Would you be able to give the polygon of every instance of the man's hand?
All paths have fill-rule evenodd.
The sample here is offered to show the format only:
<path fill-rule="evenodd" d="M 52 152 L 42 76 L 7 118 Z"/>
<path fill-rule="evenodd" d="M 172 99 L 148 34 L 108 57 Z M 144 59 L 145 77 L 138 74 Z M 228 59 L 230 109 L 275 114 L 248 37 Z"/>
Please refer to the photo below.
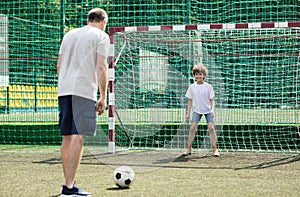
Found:
<path fill-rule="evenodd" d="M 101 98 L 98 100 L 98 101 L 96 110 L 98 114 L 98 115 L 102 115 L 104 112 L 106 108 L 106 104 L 105 99 Z"/>

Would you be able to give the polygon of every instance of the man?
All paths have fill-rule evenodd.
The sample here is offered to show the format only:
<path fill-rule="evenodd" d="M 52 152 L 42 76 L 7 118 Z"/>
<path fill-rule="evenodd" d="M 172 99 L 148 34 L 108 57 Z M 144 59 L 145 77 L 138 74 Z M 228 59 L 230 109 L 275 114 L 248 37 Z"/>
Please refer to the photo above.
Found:
<path fill-rule="evenodd" d="M 61 156 L 65 182 L 64 183 L 61 196 L 89 196 L 92 194 L 79 188 L 75 183 L 75 179 L 82 156 L 84 140 L 85 135 L 96 135 L 96 111 L 99 115 L 103 114 L 106 107 L 106 101 L 108 78 L 107 60 L 109 47 L 109 36 L 104 32 L 105 30 L 108 18 L 107 13 L 102 9 L 96 8 L 89 11 L 88 16 L 87 25 L 83 27 L 71 30 L 64 37 L 60 47 L 59 56 L 57 65 L 58 75 L 58 99 L 60 111 L 59 116 L 59 124 L 60 132 L 63 137 L 61 149 Z M 101 99 L 97 100 L 97 93 L 99 87 Z"/>

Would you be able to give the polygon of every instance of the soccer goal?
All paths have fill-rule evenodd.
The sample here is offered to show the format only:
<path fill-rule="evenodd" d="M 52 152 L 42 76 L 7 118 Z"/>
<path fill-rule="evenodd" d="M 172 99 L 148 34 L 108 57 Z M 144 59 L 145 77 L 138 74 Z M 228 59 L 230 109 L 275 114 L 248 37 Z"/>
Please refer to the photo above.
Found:
<path fill-rule="evenodd" d="M 109 61 L 109 152 L 115 152 L 115 146 L 126 148 L 146 148 L 181 149 L 185 147 L 187 143 L 189 124 L 185 122 L 187 103 L 185 94 L 188 87 L 194 80 L 191 72 L 194 65 L 201 62 L 206 65 L 209 71 L 208 76 L 205 80 L 213 86 L 215 91 L 215 126 L 218 137 L 218 148 L 226 150 L 298 151 L 300 147 L 299 125 L 299 91 L 300 47 L 299 42 L 300 22 L 276 22 L 272 23 L 218 24 L 159 26 L 113 27 L 109 28 L 112 50 Z M 194 141 L 195 148 L 210 148 L 209 137 L 206 126 L 205 118 L 199 124 L 199 129 Z"/>

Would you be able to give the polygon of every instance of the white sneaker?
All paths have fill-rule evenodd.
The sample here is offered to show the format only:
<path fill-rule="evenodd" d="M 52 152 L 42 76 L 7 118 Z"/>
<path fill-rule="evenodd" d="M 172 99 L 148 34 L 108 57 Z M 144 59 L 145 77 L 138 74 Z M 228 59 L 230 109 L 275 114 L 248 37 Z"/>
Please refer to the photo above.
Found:
<path fill-rule="evenodd" d="M 191 155 L 191 151 L 185 151 L 182 155 L 182 156 L 186 156 Z"/>
<path fill-rule="evenodd" d="M 220 157 L 220 153 L 217 151 L 216 150 L 213 154 L 214 157 Z"/>

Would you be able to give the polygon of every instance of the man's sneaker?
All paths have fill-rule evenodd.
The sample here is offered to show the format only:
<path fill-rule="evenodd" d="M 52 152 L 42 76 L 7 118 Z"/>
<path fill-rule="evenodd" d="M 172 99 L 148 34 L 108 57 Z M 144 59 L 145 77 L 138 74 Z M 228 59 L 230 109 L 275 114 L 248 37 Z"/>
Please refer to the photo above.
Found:
<path fill-rule="evenodd" d="M 182 155 L 182 156 L 186 156 L 191 155 L 191 151 L 185 151 Z"/>
<path fill-rule="evenodd" d="M 75 184 L 74 183 L 73 188 L 69 189 L 67 186 L 63 185 L 62 194 L 61 192 L 61 197 L 91 197 L 91 193 L 87 192 L 82 189 L 81 189 Z"/>

